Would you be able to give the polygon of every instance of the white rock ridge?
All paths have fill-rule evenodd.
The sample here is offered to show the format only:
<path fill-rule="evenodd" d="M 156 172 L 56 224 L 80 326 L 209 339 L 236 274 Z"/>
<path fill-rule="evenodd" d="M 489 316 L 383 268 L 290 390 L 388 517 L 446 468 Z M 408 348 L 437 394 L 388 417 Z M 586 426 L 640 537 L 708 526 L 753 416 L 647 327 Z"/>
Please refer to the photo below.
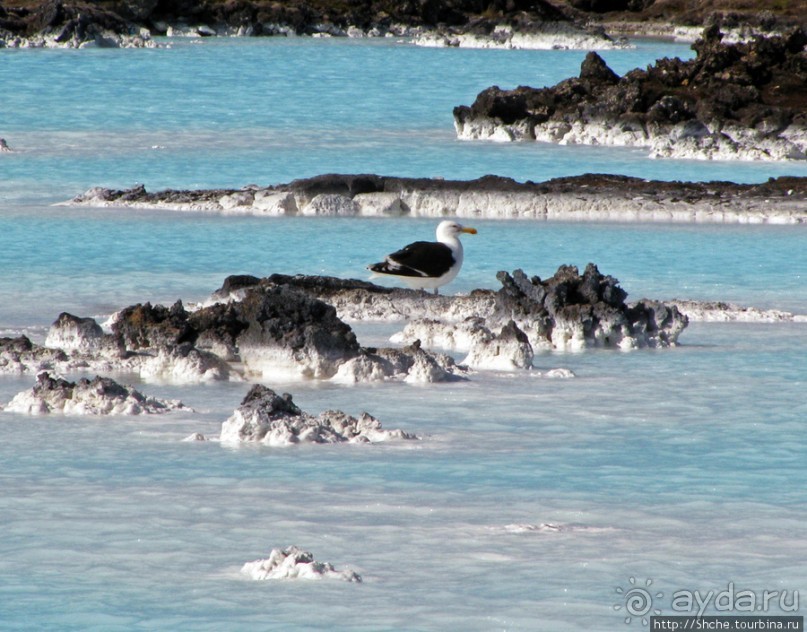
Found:
<path fill-rule="evenodd" d="M 689 183 L 647 182 L 636 178 L 590 175 L 552 180 L 542 183 L 520 183 L 506 178 L 486 177 L 471 181 L 450 181 L 346 175 L 342 176 L 322 176 L 267 188 L 251 188 L 227 192 L 202 190 L 196 191 L 147 193 L 143 187 L 126 190 L 113 190 L 94 187 L 64 204 L 98 207 L 137 207 L 181 211 L 264 216 L 277 215 L 347 214 L 364 217 L 401 216 L 444 218 L 448 216 L 463 218 L 595 221 L 740 223 L 767 223 L 790 224 L 807 222 L 807 188 L 801 179 L 785 179 L 768 183 L 764 186 L 724 183 Z M 555 142 L 582 142 L 578 133 L 589 134 L 597 130 L 547 124 L 546 139 Z M 473 132 L 481 123 L 470 124 L 460 133 L 487 138 L 504 134 L 500 139 L 510 141 L 521 133 L 492 122 L 482 130 Z M 614 128 L 602 132 L 621 145 L 647 141 L 643 131 Z M 364 192 L 349 196 L 343 192 L 360 178 Z"/>

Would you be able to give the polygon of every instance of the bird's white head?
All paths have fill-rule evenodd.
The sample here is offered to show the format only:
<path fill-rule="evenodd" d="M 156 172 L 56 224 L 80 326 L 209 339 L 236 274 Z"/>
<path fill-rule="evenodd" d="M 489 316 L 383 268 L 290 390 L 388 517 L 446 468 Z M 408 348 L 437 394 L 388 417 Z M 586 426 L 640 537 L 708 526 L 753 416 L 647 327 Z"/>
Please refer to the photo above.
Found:
<path fill-rule="evenodd" d="M 454 221 L 446 220 L 439 224 L 436 230 L 436 237 L 439 242 L 444 242 L 448 240 L 456 240 L 461 233 L 476 234 L 477 230 L 474 228 L 464 226 Z"/>

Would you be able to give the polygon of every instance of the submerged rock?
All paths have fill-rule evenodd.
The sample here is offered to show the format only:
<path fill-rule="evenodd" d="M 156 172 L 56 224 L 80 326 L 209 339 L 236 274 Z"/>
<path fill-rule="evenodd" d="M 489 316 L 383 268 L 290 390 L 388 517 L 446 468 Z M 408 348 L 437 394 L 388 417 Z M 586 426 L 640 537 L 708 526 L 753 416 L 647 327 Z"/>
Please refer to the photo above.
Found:
<path fill-rule="evenodd" d="M 254 580 L 262 580 L 281 579 L 290 580 L 301 579 L 310 580 L 333 579 L 351 582 L 362 582 L 361 576 L 350 570 L 338 571 L 329 563 L 317 562 L 311 553 L 294 546 L 290 546 L 284 549 L 272 549 L 268 558 L 248 562 L 243 565 L 241 572 Z"/>
<path fill-rule="evenodd" d="M 145 396 L 133 388 L 121 385 L 110 378 L 97 376 L 91 380 L 84 377 L 77 382 L 71 382 L 63 378 L 53 376 L 47 372 L 42 372 L 37 377 L 37 382 L 32 389 L 18 393 L 5 408 L 5 411 L 39 415 L 59 412 L 68 415 L 126 415 L 159 414 L 179 409 L 187 409 L 182 403 L 176 400 L 163 400 Z"/>
<path fill-rule="evenodd" d="M 482 91 L 471 106 L 454 107 L 455 128 L 460 139 L 535 140 L 565 144 L 596 144 L 650 147 L 651 157 L 759 160 L 807 160 L 807 95 L 803 88 L 807 80 L 807 32 L 797 28 L 784 35 L 731 44 L 722 43 L 720 30 L 714 25 L 704 31 L 702 39 L 692 45 L 698 55 L 693 60 L 661 59 L 645 70 L 636 69 L 619 78 L 596 53 L 590 52 L 582 63 L 579 77 L 567 79 L 552 87 L 538 89 L 522 86 L 510 91 L 494 86 Z"/>
<path fill-rule="evenodd" d="M 247 442 L 273 446 L 284 446 L 302 443 L 363 443 L 384 441 L 392 439 L 417 439 L 414 435 L 398 430 L 383 430 L 379 421 L 367 413 L 363 413 L 358 419 L 339 411 L 326 411 L 317 416 L 307 414 L 295 405 L 290 394 L 279 395 L 263 385 L 254 385 L 230 418 L 223 423 L 220 440 L 226 444 L 237 444 Z"/>

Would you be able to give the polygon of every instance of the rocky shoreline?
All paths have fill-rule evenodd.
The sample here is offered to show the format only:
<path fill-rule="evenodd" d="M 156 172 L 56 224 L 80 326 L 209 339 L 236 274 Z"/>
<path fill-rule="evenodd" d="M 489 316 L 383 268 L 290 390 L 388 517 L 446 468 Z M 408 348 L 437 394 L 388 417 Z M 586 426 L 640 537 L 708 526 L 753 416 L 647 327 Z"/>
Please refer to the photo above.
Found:
<path fill-rule="evenodd" d="M 521 87 L 507 91 L 494 86 L 482 91 L 471 106 L 454 107 L 454 123 L 460 140 L 539 141 L 566 144 L 589 144 L 648 148 L 651 158 L 742 160 L 807 160 L 807 50 L 807 32 L 799 28 L 781 36 L 755 39 L 747 43 L 725 43 L 718 27 L 712 25 L 692 47 L 698 55 L 693 60 L 661 59 L 645 70 L 636 69 L 620 77 L 593 51 L 583 61 L 579 77 L 567 79 L 550 88 Z"/>
<path fill-rule="evenodd" d="M 480 3 L 463 1 L 443 2 L 354 2 L 339 6 L 328 3 L 288 1 L 284 2 L 158 2 L 151 0 L 92 3 L 46 0 L 42 2 L 26 2 L 7 7 L 0 6 L 0 48 L 72 47 L 155 47 L 154 36 L 185 37 L 246 36 L 379 37 L 404 37 L 419 45 L 515 48 L 611 48 L 625 44 L 608 36 L 603 28 L 590 23 L 581 12 L 540 0 L 515 6 L 507 2 Z"/>
<path fill-rule="evenodd" d="M 693 40 L 704 26 L 717 25 L 738 42 L 759 35 L 772 35 L 796 26 L 807 26 L 807 2 L 796 0 L 773 7 L 768 3 L 747 4 L 741 9 L 729 1 L 687 3 L 686 7 L 651 0 L 602 3 L 592 0 L 496 0 L 481 2 L 474 0 L 395 2 L 388 0 L 348 1 L 341 4 L 318 0 L 284 0 L 268 3 L 245 0 L 192 2 L 182 0 L 104 0 L 90 3 L 79 0 L 17 0 L 0 5 L 0 47 L 26 48 L 47 47 L 152 47 L 156 36 L 303 36 L 326 37 L 406 37 L 422 45 L 515 48 L 573 48 L 591 50 L 623 46 L 622 36 L 652 36 Z"/>
<path fill-rule="evenodd" d="M 448 216 L 466 218 L 585 221 L 689 222 L 799 224 L 807 222 L 807 178 L 781 177 L 757 184 L 739 184 L 728 182 L 680 182 L 650 181 L 625 176 L 592 174 L 554 179 L 544 182 L 518 182 L 509 178 L 490 176 L 468 181 L 392 177 L 369 174 L 352 175 L 328 174 L 267 187 L 249 186 L 239 189 L 196 190 L 148 192 L 143 185 L 124 190 L 94 187 L 63 204 L 74 206 L 162 209 L 176 211 L 272 216 L 289 215 L 316 216 L 402 216 L 442 218 Z"/>

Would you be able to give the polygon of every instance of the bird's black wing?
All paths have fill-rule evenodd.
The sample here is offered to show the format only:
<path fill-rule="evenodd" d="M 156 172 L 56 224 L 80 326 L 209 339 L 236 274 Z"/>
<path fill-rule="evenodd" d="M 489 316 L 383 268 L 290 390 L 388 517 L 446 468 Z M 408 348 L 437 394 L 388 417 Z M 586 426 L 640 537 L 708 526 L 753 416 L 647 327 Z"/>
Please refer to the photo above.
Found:
<path fill-rule="evenodd" d="M 455 262 L 453 254 L 449 247 L 439 242 L 431 242 L 420 241 L 409 244 L 400 250 L 388 255 L 385 262 L 370 265 L 370 270 L 384 274 L 392 274 L 402 276 L 425 277 L 439 277 L 448 271 Z"/>

